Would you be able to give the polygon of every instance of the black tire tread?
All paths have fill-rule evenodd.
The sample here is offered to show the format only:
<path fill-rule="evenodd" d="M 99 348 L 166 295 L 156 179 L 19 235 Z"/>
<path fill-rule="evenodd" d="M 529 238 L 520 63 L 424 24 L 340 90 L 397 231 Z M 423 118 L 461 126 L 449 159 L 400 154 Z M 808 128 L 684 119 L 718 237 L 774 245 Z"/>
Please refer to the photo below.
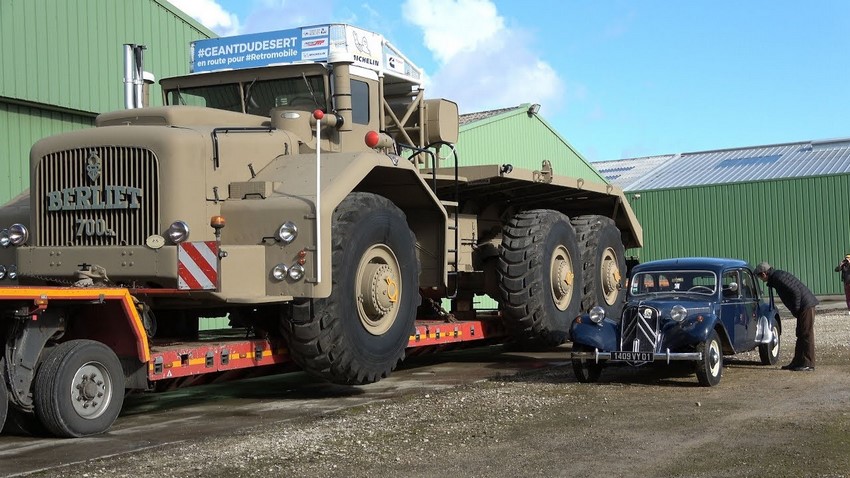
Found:
<path fill-rule="evenodd" d="M 67 357 L 82 348 L 96 344 L 108 348 L 99 342 L 88 340 L 72 340 L 60 344 L 52 348 L 38 368 L 33 387 L 33 396 L 36 414 L 41 422 L 48 431 L 58 437 L 78 437 L 90 434 L 74 430 L 72 426 L 66 422 L 62 416 L 57 401 L 53 399 L 57 381 L 62 379 L 60 372 Z M 121 365 L 116 356 L 117 370 L 121 375 L 111 377 L 113 384 L 113 393 L 111 407 L 118 407 L 118 413 L 122 406 L 124 391 L 124 378 Z M 112 426 L 111 420 L 106 427 Z M 95 432 L 99 433 L 106 429 Z"/>
<path fill-rule="evenodd" d="M 570 221 L 568 217 L 556 211 L 543 209 L 534 209 L 518 213 L 504 226 L 498 266 L 499 278 L 499 288 L 502 296 L 501 309 L 507 319 L 506 324 L 517 339 L 524 341 L 542 340 L 546 345 L 559 345 L 567 340 L 566 331 L 553 330 L 546 320 L 543 304 L 548 293 L 548 286 L 540 273 L 545 261 L 543 247 L 550 226 L 560 220 L 569 225 Z"/>
<path fill-rule="evenodd" d="M 388 367 L 379 370 L 366 364 L 343 346 L 343 329 L 341 325 L 343 314 L 339 309 L 352 306 L 333 300 L 333 292 L 331 297 L 317 300 L 313 309 L 325 307 L 325 313 L 315 320 L 308 320 L 302 323 L 287 321 L 283 324 L 292 359 L 302 368 L 311 374 L 335 383 L 358 385 L 372 383 L 387 377 L 390 373 L 405 357 L 406 342 L 395 351 L 394 357 Z M 391 211 L 406 224 L 404 213 L 388 199 L 374 194 L 354 192 L 348 195 L 334 212 L 332 243 L 332 267 L 334 271 L 331 278 L 333 290 L 341 286 L 336 268 L 343 261 L 344 247 L 349 239 L 349 234 L 345 231 L 351 231 L 359 221 L 363 214 L 379 208 Z M 411 319 L 408 336 L 414 332 L 414 321 Z M 415 235 L 408 229 L 411 242 L 415 244 Z M 415 265 L 417 278 L 419 273 L 418 258 Z M 418 296 L 418 287 L 411 285 L 415 292 Z M 403 268 L 411 265 L 399 264 Z M 400 316 L 396 320 L 406 320 Z"/>
<path fill-rule="evenodd" d="M 2 431 L 4 427 L 9 407 L 8 391 L 6 385 L 4 360 L 0 357 L 0 431 Z"/>
<path fill-rule="evenodd" d="M 601 231 L 607 228 L 617 228 L 613 220 L 609 217 L 597 215 L 584 215 L 571 218 L 571 222 L 575 230 L 581 256 L 583 284 L 581 307 L 582 312 L 587 312 L 596 305 L 600 305 L 604 307 L 611 317 L 618 318 L 622 307 L 610 307 L 603 303 L 600 304 L 598 299 L 602 292 L 598 290 L 600 286 L 596 272 L 598 267 L 597 256 Z M 625 261 L 624 251 L 619 251 L 621 261 Z M 626 273 L 625 267 L 621 272 Z"/>

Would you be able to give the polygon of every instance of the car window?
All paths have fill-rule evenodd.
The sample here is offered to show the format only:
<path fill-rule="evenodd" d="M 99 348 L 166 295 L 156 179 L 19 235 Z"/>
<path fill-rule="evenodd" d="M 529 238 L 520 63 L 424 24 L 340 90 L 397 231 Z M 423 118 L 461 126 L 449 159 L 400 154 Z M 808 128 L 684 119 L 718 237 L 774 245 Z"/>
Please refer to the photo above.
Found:
<path fill-rule="evenodd" d="M 710 295 L 716 293 L 717 281 L 716 275 L 710 271 L 703 271 L 683 270 L 681 271 L 649 271 L 636 273 L 630 282 L 631 286 L 629 291 L 631 295 L 638 296 L 648 294 L 656 294 L 690 292 Z"/>
<path fill-rule="evenodd" d="M 741 280 L 741 296 L 744 298 L 751 299 L 756 298 L 756 289 L 754 280 L 752 275 L 749 270 L 742 270 L 740 274 Z"/>
<path fill-rule="evenodd" d="M 724 272 L 722 282 L 723 298 L 737 298 L 739 294 L 740 281 L 739 280 L 738 271 L 733 270 Z"/>

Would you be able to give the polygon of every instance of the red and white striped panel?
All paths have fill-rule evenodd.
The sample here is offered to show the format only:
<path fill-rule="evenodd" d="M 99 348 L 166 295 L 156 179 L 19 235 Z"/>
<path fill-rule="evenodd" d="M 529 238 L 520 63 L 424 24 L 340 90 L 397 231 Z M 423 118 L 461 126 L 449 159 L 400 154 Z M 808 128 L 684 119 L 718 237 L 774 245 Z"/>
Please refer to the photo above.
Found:
<path fill-rule="evenodd" d="M 218 276 L 217 267 L 218 249 L 216 241 L 182 243 L 178 244 L 178 288 L 188 290 L 213 290 L 217 288 Z"/>

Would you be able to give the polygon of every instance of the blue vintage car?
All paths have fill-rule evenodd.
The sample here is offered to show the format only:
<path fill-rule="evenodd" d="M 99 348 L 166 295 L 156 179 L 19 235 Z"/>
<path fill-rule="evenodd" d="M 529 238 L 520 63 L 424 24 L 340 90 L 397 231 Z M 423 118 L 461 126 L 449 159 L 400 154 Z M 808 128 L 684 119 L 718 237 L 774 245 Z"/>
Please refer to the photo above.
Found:
<path fill-rule="evenodd" d="M 723 369 L 723 356 L 737 354 L 758 348 L 762 365 L 773 365 L 779 360 L 781 324 L 772 296 L 768 302 L 762 300 L 752 271 L 745 261 L 717 258 L 681 258 L 648 262 L 633 267 L 628 283 L 627 301 L 620 317 L 606 317 L 604 309 L 597 307 L 574 321 L 571 326 L 572 350 L 571 359 L 576 376 L 579 382 L 596 382 L 606 364 L 617 363 L 639 366 L 655 362 L 694 361 L 699 384 L 713 387 L 720 382 Z"/>

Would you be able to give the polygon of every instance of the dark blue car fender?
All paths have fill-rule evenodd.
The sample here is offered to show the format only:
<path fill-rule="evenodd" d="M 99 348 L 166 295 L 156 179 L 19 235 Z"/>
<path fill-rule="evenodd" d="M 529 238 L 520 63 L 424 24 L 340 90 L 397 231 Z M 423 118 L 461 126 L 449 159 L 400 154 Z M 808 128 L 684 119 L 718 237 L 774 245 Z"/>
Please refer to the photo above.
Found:
<path fill-rule="evenodd" d="M 618 350 L 619 338 L 619 324 L 616 322 L 606 317 L 600 324 L 593 323 L 587 315 L 583 315 L 575 320 L 571 327 L 571 338 L 573 342 L 595 348 L 601 351 L 607 351 Z"/>
<path fill-rule="evenodd" d="M 713 313 L 701 315 L 702 321 L 697 320 L 697 317 L 691 316 L 680 323 L 672 324 L 662 330 L 664 334 L 663 348 L 669 348 L 672 350 L 680 350 L 687 347 L 692 347 L 697 345 L 706 341 L 711 330 L 716 330 L 722 343 L 729 344 L 730 340 L 724 326 L 718 326 L 718 316 Z"/>

